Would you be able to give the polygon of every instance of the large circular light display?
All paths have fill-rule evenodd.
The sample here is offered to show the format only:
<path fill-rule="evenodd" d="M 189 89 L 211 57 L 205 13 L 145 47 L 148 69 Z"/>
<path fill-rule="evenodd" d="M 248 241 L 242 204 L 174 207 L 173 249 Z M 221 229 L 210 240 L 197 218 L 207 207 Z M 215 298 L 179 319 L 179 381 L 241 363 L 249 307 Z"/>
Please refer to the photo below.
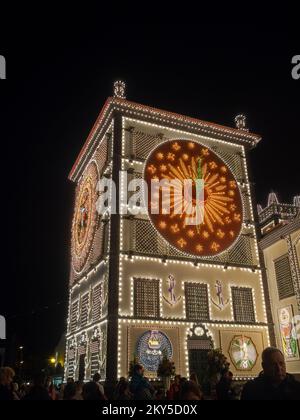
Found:
<path fill-rule="evenodd" d="M 240 192 L 236 181 L 229 167 L 211 150 L 197 142 L 185 140 L 175 140 L 163 143 L 153 150 L 146 162 L 144 176 L 148 186 L 148 211 L 150 219 L 160 234 L 172 245 L 181 251 L 198 256 L 213 256 L 221 253 L 230 247 L 240 234 L 242 223 L 242 202 Z M 169 198 L 170 206 L 166 212 L 162 188 L 159 191 L 159 197 L 157 214 L 153 214 L 153 194 L 151 197 L 151 180 L 181 181 L 183 189 L 186 179 L 192 180 L 192 190 L 190 199 L 186 200 L 184 194 L 171 193 Z M 199 202 L 196 198 L 196 187 L 198 179 L 202 179 L 203 197 L 201 205 L 203 218 L 201 223 L 190 225 L 190 217 L 196 214 L 196 206 Z M 178 215 L 178 204 L 182 205 L 182 212 Z M 195 204 L 191 208 L 191 202 Z"/>
<path fill-rule="evenodd" d="M 86 262 L 91 245 L 95 230 L 97 217 L 96 206 L 96 195 L 97 197 L 96 189 L 98 177 L 96 164 L 92 162 L 88 168 L 82 181 L 79 187 L 76 199 L 72 230 L 72 250 L 73 266 L 76 271 L 80 273 Z"/>
<path fill-rule="evenodd" d="M 171 359 L 173 355 L 172 345 L 169 339 L 165 334 L 161 332 L 156 330 L 152 330 L 144 333 L 140 338 L 137 343 L 137 354 L 139 362 L 143 365 L 144 369 L 151 372 L 157 372 L 158 366 L 164 355 Z"/>

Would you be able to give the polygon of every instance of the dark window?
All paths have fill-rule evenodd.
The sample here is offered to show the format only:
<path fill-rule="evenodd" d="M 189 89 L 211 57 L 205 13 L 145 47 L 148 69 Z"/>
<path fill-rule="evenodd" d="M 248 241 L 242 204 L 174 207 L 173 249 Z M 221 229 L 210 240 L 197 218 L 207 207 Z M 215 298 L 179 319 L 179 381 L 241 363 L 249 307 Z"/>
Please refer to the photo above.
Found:
<path fill-rule="evenodd" d="M 210 319 L 209 312 L 208 290 L 206 284 L 189 283 L 185 283 L 186 314 L 188 320 L 197 320 L 206 321 Z"/>
<path fill-rule="evenodd" d="M 89 294 L 87 293 L 82 297 L 81 304 L 81 308 L 80 325 L 81 327 L 85 326 L 88 322 L 88 308 L 89 298 Z"/>
<path fill-rule="evenodd" d="M 68 368 L 67 377 L 70 378 L 74 378 L 75 359 L 75 349 L 72 347 L 70 347 L 68 353 Z"/>
<path fill-rule="evenodd" d="M 142 317 L 159 318 L 159 280 L 152 279 L 134 278 L 134 313 L 135 317 Z"/>
<path fill-rule="evenodd" d="M 71 307 L 70 322 L 70 331 L 73 332 L 76 330 L 77 326 L 77 322 L 78 310 L 79 302 L 77 301 L 73 303 Z"/>
<path fill-rule="evenodd" d="M 255 316 L 252 288 L 246 288 L 232 287 L 232 300 L 233 304 L 234 316 L 235 321 L 240 322 L 251 323 L 255 323 Z"/>
<path fill-rule="evenodd" d="M 79 381 L 83 381 L 85 378 L 85 354 L 81 354 L 79 357 L 79 366 L 78 379 Z"/>
<path fill-rule="evenodd" d="M 93 288 L 92 297 L 92 318 L 93 322 L 99 321 L 101 319 L 102 313 L 101 315 L 102 295 L 102 283 L 99 284 Z"/>
<path fill-rule="evenodd" d="M 95 373 L 99 372 L 100 367 L 99 360 L 100 343 L 99 340 L 93 340 L 90 345 L 90 349 L 91 367 L 91 378 Z"/>
<path fill-rule="evenodd" d="M 295 295 L 292 277 L 288 254 L 274 261 L 275 271 L 279 298 L 280 300 L 291 297 Z"/>

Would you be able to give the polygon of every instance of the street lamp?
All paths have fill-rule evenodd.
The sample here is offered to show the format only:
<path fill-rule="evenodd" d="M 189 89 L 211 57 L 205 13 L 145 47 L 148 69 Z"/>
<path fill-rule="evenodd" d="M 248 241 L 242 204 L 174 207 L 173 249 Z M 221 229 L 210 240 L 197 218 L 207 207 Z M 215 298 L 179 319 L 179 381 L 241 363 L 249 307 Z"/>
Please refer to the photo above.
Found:
<path fill-rule="evenodd" d="M 23 348 L 25 348 L 21 345 L 20 347 L 19 345 L 19 353 L 20 351 L 19 358 L 19 375 L 22 380 L 23 368 L 24 363 L 23 356 Z"/>
<path fill-rule="evenodd" d="M 23 349 L 24 347 L 23 346 L 19 346 L 19 352 L 20 352 L 19 356 L 20 364 L 22 364 L 23 358 Z"/>

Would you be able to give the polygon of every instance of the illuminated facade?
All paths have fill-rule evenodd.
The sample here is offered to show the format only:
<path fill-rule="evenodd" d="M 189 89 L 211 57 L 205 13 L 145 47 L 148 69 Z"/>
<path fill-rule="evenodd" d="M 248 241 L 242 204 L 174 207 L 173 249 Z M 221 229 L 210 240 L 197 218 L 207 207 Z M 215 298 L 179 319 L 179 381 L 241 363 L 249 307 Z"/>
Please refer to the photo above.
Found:
<path fill-rule="evenodd" d="M 203 354 L 213 347 L 222 349 L 229 360 L 235 377 L 242 378 L 256 376 L 261 370 L 261 352 L 270 342 L 271 320 L 264 277 L 261 269 L 251 188 L 247 166 L 248 152 L 260 141 L 260 137 L 247 131 L 244 116 L 236 117 L 236 128 L 229 128 L 131 102 L 125 99 L 125 85 L 119 82 L 115 86 L 114 97 L 107 100 L 70 174 L 70 178 L 76 185 L 75 208 L 72 229 L 72 254 L 65 376 L 88 380 L 94 372 L 100 371 L 102 378 L 112 383 L 119 377 L 128 375 L 130 361 L 136 356 L 144 366 L 148 377 L 155 378 L 160 358 L 164 352 L 175 362 L 176 371 L 187 378 L 192 370 L 200 373 L 204 361 Z M 187 208 L 181 217 L 172 213 L 176 204 L 176 196 L 171 202 L 171 214 L 165 214 L 162 204 L 157 214 L 141 215 L 129 210 L 129 214 L 121 215 L 117 204 L 117 214 L 98 215 L 95 204 L 99 198 L 96 185 L 103 177 L 113 180 L 122 199 L 130 181 L 144 179 L 149 184 L 153 178 L 204 179 L 204 217 L 202 225 L 190 226 L 186 223 Z"/>
<path fill-rule="evenodd" d="M 271 304 L 272 314 L 275 327 L 276 346 L 281 349 L 286 359 L 287 371 L 300 377 L 300 333 L 299 329 L 300 321 L 300 214 L 300 196 L 294 197 L 293 204 L 286 204 L 280 203 L 276 195 L 271 193 L 268 200 L 268 204 L 266 208 L 259 208 L 259 219 L 263 236 L 260 242 L 260 246 L 263 252 Z"/>

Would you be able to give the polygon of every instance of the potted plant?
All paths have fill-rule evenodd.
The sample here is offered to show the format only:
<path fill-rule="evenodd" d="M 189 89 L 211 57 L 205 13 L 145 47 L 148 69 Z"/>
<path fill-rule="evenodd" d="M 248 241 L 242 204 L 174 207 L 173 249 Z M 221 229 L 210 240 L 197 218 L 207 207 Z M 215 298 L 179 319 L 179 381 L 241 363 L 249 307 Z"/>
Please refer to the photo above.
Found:
<path fill-rule="evenodd" d="M 175 376 L 175 365 L 173 361 L 169 360 L 167 356 L 165 354 L 159 364 L 157 372 L 157 376 L 161 378 L 163 382 L 163 384 L 165 391 L 169 391 L 171 378 Z"/>
<path fill-rule="evenodd" d="M 229 368 L 230 364 L 228 362 L 226 356 L 222 353 L 221 349 L 213 349 L 208 353 L 207 358 L 207 374 L 211 387 L 214 388 L 220 379 L 223 371 L 229 370 Z"/>
<path fill-rule="evenodd" d="M 135 353 L 133 356 L 133 358 L 130 362 L 128 374 L 129 379 L 130 378 L 132 378 L 134 371 L 134 369 L 135 365 L 139 363 L 138 359 Z"/>

